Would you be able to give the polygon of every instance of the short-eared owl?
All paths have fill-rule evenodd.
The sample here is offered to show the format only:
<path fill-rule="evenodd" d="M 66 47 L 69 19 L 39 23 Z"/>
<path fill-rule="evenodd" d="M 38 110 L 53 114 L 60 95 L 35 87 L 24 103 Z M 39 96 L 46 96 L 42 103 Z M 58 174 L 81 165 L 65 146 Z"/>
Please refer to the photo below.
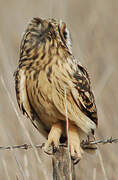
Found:
<path fill-rule="evenodd" d="M 21 43 L 19 64 L 15 74 L 16 93 L 17 99 L 19 106 L 23 113 L 27 115 L 30 119 L 34 126 L 48 139 L 44 146 L 45 151 L 52 144 L 56 147 L 59 145 L 60 139 L 62 135 L 66 137 L 68 135 L 67 139 L 69 138 L 68 144 L 70 148 L 71 156 L 80 158 L 83 151 L 80 145 L 82 135 L 89 136 L 90 134 L 94 134 L 97 124 L 97 112 L 93 94 L 91 90 L 91 86 L 89 77 L 87 72 L 84 67 L 80 64 L 79 60 L 75 59 L 72 53 L 71 41 L 70 34 L 64 22 L 52 19 L 33 18 L 30 23 L 29 23 L 25 32 Z M 68 133 L 66 123 L 68 119 Z"/>

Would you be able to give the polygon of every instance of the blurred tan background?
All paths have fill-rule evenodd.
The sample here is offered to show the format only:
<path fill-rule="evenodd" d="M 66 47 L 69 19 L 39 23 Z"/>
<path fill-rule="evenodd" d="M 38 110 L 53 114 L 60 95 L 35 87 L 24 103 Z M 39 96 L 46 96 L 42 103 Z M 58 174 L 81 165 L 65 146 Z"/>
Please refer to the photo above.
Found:
<path fill-rule="evenodd" d="M 81 63 L 85 65 L 88 69 L 91 79 L 98 109 L 99 123 L 96 136 L 99 138 L 118 137 L 118 94 L 117 90 L 118 86 L 118 0 L 74 0 L 28 0 L 19 0 L 21 1 L 13 0 L 0 0 L 0 146 L 29 143 L 39 144 L 46 141 L 31 124 L 29 120 L 22 116 L 19 110 L 16 102 L 13 73 L 17 67 L 19 56 L 19 48 L 21 39 L 21 35 L 30 19 L 33 17 L 49 18 L 50 17 L 62 19 L 68 24 L 68 28 L 70 29 L 73 41 L 73 53 L 75 57 L 80 59 Z M 51 180 L 52 176 L 51 157 L 44 154 L 42 150 L 38 150 L 38 154 L 33 150 L 16 150 L 12 151 L 6 150 L 0 150 L 0 180 L 44 180 L 46 179 Z M 108 180 L 118 180 L 118 144 L 109 144 L 100 146 L 100 150 L 102 161 L 101 161 L 98 153 L 92 157 L 86 153 L 80 163 L 76 167 L 77 180 Z M 17 116 L 15 110 L 18 114 L 18 118 Z"/>

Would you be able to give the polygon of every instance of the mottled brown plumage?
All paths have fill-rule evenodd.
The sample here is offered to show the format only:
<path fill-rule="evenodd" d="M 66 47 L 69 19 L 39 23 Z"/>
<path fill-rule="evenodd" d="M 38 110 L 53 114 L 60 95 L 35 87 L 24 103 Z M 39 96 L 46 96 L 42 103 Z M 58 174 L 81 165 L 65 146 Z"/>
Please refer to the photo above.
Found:
<path fill-rule="evenodd" d="M 67 110 L 69 125 L 69 145 L 72 157 L 77 154 L 77 157 L 81 158 L 82 150 L 80 146 L 81 136 L 82 134 L 89 135 L 93 133 L 96 128 L 97 122 L 97 112 L 93 94 L 91 90 L 91 86 L 89 77 L 87 71 L 80 65 L 79 61 L 74 58 L 72 54 L 71 43 L 71 39 L 67 28 L 65 22 L 59 21 L 53 19 L 43 20 L 39 18 L 35 18 L 29 23 L 25 32 L 21 43 L 19 64 L 17 69 L 15 73 L 16 93 L 18 103 L 20 108 L 31 120 L 34 125 L 48 140 L 45 145 L 45 151 L 52 143 L 56 146 L 58 146 L 61 135 L 66 135 L 66 116 L 65 103 L 67 106 Z M 66 103 L 65 100 L 65 94 L 66 96 Z"/>

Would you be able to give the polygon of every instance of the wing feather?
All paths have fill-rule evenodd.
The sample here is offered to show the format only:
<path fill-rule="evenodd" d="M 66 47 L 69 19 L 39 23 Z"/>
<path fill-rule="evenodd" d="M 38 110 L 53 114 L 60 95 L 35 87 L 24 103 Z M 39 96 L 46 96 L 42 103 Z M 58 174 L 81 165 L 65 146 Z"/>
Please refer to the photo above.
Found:
<path fill-rule="evenodd" d="M 15 73 L 14 72 L 15 78 L 15 84 L 16 94 L 17 100 L 19 107 L 23 114 L 27 115 L 27 117 L 29 117 L 33 125 L 34 125 L 46 138 L 48 134 L 48 130 L 40 119 L 36 112 L 35 111 L 32 105 L 28 96 L 27 89 L 27 81 L 25 73 L 26 72 L 22 69 L 17 69 Z"/>
<path fill-rule="evenodd" d="M 78 92 L 78 97 L 75 98 L 76 102 L 83 113 L 87 116 L 97 125 L 98 119 L 97 114 L 97 110 L 95 102 L 94 96 L 91 89 L 91 85 L 89 76 L 86 70 L 80 65 L 79 64 L 76 73 L 75 71 L 74 77 L 76 81 L 75 82 L 75 87 Z"/>

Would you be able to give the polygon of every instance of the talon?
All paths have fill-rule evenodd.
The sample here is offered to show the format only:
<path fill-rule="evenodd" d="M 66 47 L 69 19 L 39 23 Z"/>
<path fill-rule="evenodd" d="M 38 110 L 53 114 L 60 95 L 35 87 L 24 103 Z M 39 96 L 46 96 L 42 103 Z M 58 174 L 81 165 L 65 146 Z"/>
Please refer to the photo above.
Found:
<path fill-rule="evenodd" d="M 57 147 L 53 146 L 53 153 L 56 153 L 59 147 L 60 146 Z"/>
<path fill-rule="evenodd" d="M 41 147 L 42 149 L 45 145 L 45 143 L 42 143 Z"/>
<path fill-rule="evenodd" d="M 49 155 L 53 155 L 53 150 L 52 146 L 51 146 L 46 147 L 45 145 L 47 144 L 44 145 L 43 149 L 45 153 Z"/>
<path fill-rule="evenodd" d="M 53 125 L 48 136 L 48 139 L 46 143 L 45 144 L 44 149 L 43 147 L 44 151 L 44 152 L 48 153 L 47 154 L 52 154 L 56 152 L 59 145 L 59 141 L 62 133 L 62 126 L 61 122 L 58 122 L 54 124 Z M 50 152 L 50 146 L 51 148 L 51 153 Z"/>
<path fill-rule="evenodd" d="M 79 158 L 74 159 L 72 156 L 73 163 L 74 165 L 78 164 L 81 159 Z"/>

